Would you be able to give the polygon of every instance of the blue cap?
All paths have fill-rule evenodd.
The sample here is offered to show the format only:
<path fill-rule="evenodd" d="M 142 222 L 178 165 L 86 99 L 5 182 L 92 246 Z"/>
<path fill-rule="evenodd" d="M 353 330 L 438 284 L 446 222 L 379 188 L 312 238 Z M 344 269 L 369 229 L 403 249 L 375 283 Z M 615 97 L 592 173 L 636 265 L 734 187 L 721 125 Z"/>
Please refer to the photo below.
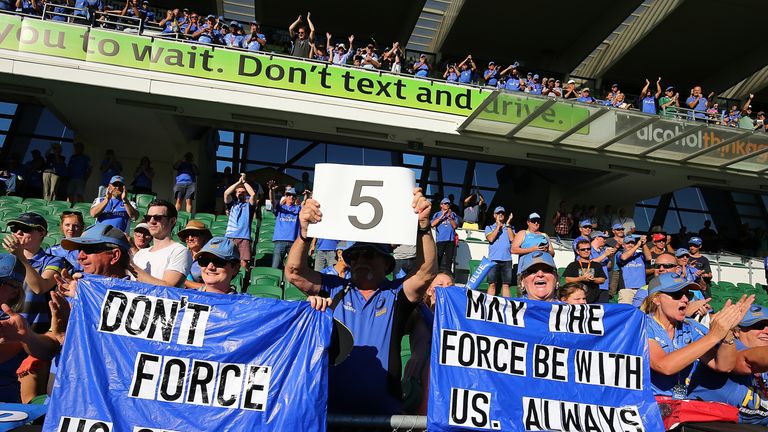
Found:
<path fill-rule="evenodd" d="M 494 214 L 501 213 L 506 213 L 505 208 L 502 206 L 497 206 L 494 210 Z"/>
<path fill-rule="evenodd" d="M 345 241 L 338 241 L 335 249 L 338 250 L 343 250 L 341 251 L 348 249 L 352 244 L 352 243 Z"/>
<path fill-rule="evenodd" d="M 702 239 L 699 237 L 691 237 L 688 242 L 689 245 L 693 245 L 700 246 L 702 245 Z"/>
<path fill-rule="evenodd" d="M 539 77 L 539 75 L 538 74 L 534 74 L 533 77 L 534 79 L 538 79 Z"/>
<path fill-rule="evenodd" d="M 538 213 L 534 212 L 530 214 L 529 213 L 528 220 L 531 221 L 535 219 L 541 219 L 541 217 Z"/>
<path fill-rule="evenodd" d="M 555 271 L 557 271 L 557 268 L 554 262 L 553 258 L 549 253 L 540 251 L 536 251 L 524 255 L 519 258 L 518 267 L 518 273 L 522 274 L 529 268 L 534 265 L 539 264 L 545 264 L 550 267 Z"/>
<path fill-rule="evenodd" d="M 597 230 L 595 230 L 590 233 L 590 239 L 594 239 L 600 237 L 605 238 L 609 238 L 610 236 L 605 232 Z"/>
<path fill-rule="evenodd" d="M 296 191 L 295 188 L 292 187 L 288 189 L 285 192 L 286 195 L 290 194 L 291 195 L 296 195 Z"/>
<path fill-rule="evenodd" d="M 764 307 L 759 305 L 753 304 L 747 312 L 743 319 L 739 324 L 739 326 L 744 327 L 748 327 L 757 323 L 761 321 L 768 320 L 768 310 Z"/>
<path fill-rule="evenodd" d="M 227 261 L 239 261 L 240 257 L 239 250 L 232 240 L 224 237 L 214 237 L 210 240 L 209 240 L 196 256 L 196 260 L 200 258 L 203 254 L 210 254 Z"/>
<path fill-rule="evenodd" d="M 680 248 L 676 250 L 675 255 L 678 259 L 679 258 L 683 256 L 690 256 L 690 251 L 689 253 L 688 249 L 682 248 Z"/>
<path fill-rule="evenodd" d="M 617 223 L 612 226 L 613 231 L 614 230 L 619 230 L 624 229 L 624 228 L 623 224 L 619 223 Z"/>
<path fill-rule="evenodd" d="M 674 86 L 668 86 L 665 91 L 673 91 L 675 89 Z"/>
<path fill-rule="evenodd" d="M 238 22 L 233 20 L 233 21 L 230 22 L 230 26 L 238 26 L 239 28 L 239 24 Z"/>
<path fill-rule="evenodd" d="M 611 87 L 618 87 L 619 86 L 618 83 L 613 83 Z"/>
<path fill-rule="evenodd" d="M 84 245 L 110 244 L 118 247 L 124 251 L 128 251 L 130 246 L 123 231 L 107 223 L 97 223 L 84 231 L 80 237 L 75 237 L 62 239 L 61 244 L 62 248 L 66 250 L 78 250 L 82 244 Z"/>
<path fill-rule="evenodd" d="M 119 175 L 116 175 L 110 178 L 109 184 L 120 183 L 125 184 L 125 179 L 124 177 Z"/>
<path fill-rule="evenodd" d="M 585 219 L 581 221 L 579 225 L 581 227 L 592 226 L 592 221 L 588 219 Z"/>
<path fill-rule="evenodd" d="M 693 282 L 687 280 L 675 273 L 664 273 L 650 280 L 648 287 L 648 296 L 657 292 L 670 293 L 679 291 L 689 286 L 694 286 L 699 287 L 699 285 Z"/>
<path fill-rule="evenodd" d="M 443 198 L 440 202 L 440 204 L 449 204 L 452 202 L 447 198 Z"/>
<path fill-rule="evenodd" d="M 21 283 L 24 281 L 26 273 L 24 265 L 12 254 L 2 253 L 0 256 L 0 281 L 12 280 Z"/>
<path fill-rule="evenodd" d="M 395 261 L 391 253 L 391 248 L 387 245 L 378 243 L 362 242 L 353 242 L 347 249 L 342 252 L 342 256 L 346 263 L 350 263 L 349 257 L 351 252 L 362 249 L 371 249 L 385 257 L 388 263 L 388 268 L 385 273 L 391 273 L 395 265 Z"/>
<path fill-rule="evenodd" d="M 218 20 L 220 21 L 224 21 L 224 16 L 218 16 Z"/>
<path fill-rule="evenodd" d="M 8 221 L 7 222 L 7 226 L 13 231 L 13 226 L 22 225 L 35 229 L 48 231 L 48 226 L 47 222 L 44 217 L 36 213 L 32 212 L 26 212 L 19 215 L 19 216 Z"/>

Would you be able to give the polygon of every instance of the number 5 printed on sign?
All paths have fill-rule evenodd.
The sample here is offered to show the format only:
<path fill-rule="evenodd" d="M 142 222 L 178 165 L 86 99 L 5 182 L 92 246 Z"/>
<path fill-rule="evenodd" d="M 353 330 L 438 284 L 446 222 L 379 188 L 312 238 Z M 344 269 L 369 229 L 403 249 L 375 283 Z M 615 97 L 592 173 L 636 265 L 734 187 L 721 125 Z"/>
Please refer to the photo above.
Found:
<path fill-rule="evenodd" d="M 323 221 L 309 226 L 308 235 L 312 237 L 352 241 L 362 241 L 389 244 L 415 245 L 418 219 L 411 206 L 415 184 L 415 175 L 411 169 L 396 167 L 379 167 L 331 164 L 316 164 L 313 188 L 313 198 L 319 203 Z"/>

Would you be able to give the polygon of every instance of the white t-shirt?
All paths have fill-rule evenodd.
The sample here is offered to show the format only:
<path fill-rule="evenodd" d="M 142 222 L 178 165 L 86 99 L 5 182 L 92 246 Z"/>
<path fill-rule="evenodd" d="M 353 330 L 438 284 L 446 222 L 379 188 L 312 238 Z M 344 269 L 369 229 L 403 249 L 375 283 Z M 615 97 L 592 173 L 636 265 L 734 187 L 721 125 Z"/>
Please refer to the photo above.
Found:
<path fill-rule="evenodd" d="M 625 230 L 625 233 L 629 234 L 631 230 L 636 228 L 635 222 L 632 217 L 627 216 L 623 217 L 618 217 L 618 216 L 613 220 L 612 224 L 616 224 L 618 223 L 622 224 Z"/>
<path fill-rule="evenodd" d="M 144 270 L 153 277 L 158 279 L 162 279 L 165 271 L 170 270 L 178 272 L 183 275 L 188 275 L 192 264 L 192 257 L 190 251 L 182 245 L 174 242 L 172 245 L 156 251 L 151 251 L 151 248 L 140 249 L 134 256 L 133 261 L 136 266 Z M 184 277 L 181 281 L 177 287 L 184 287 Z"/>

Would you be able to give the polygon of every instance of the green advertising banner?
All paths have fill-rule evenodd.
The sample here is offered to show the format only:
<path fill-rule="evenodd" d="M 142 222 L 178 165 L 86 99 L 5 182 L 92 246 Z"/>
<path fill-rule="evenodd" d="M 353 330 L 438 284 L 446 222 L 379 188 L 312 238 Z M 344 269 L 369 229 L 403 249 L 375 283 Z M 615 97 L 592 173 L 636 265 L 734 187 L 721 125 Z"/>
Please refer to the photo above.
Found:
<path fill-rule="evenodd" d="M 417 78 L 387 74 L 373 71 L 303 61 L 270 55 L 175 41 L 76 25 L 22 18 L 11 15 L 0 14 L 0 49 L 42 54 L 103 64 L 293 91 L 465 116 L 475 111 L 492 91 Z M 530 126 L 565 131 L 589 115 L 586 109 L 557 104 L 533 122 Z M 517 123 L 544 101 L 520 98 L 520 109 L 501 109 L 491 103 L 482 114 L 484 118 L 509 123 Z"/>

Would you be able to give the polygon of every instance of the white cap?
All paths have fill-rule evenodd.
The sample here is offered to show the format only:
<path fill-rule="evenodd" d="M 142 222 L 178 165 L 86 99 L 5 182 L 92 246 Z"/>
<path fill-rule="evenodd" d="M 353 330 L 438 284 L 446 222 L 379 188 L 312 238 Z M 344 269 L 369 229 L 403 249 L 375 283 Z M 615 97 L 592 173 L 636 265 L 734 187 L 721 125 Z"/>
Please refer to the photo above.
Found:
<path fill-rule="evenodd" d="M 570 84 L 575 84 L 575 81 L 571 79 L 570 81 L 569 79 L 567 83 Z"/>

